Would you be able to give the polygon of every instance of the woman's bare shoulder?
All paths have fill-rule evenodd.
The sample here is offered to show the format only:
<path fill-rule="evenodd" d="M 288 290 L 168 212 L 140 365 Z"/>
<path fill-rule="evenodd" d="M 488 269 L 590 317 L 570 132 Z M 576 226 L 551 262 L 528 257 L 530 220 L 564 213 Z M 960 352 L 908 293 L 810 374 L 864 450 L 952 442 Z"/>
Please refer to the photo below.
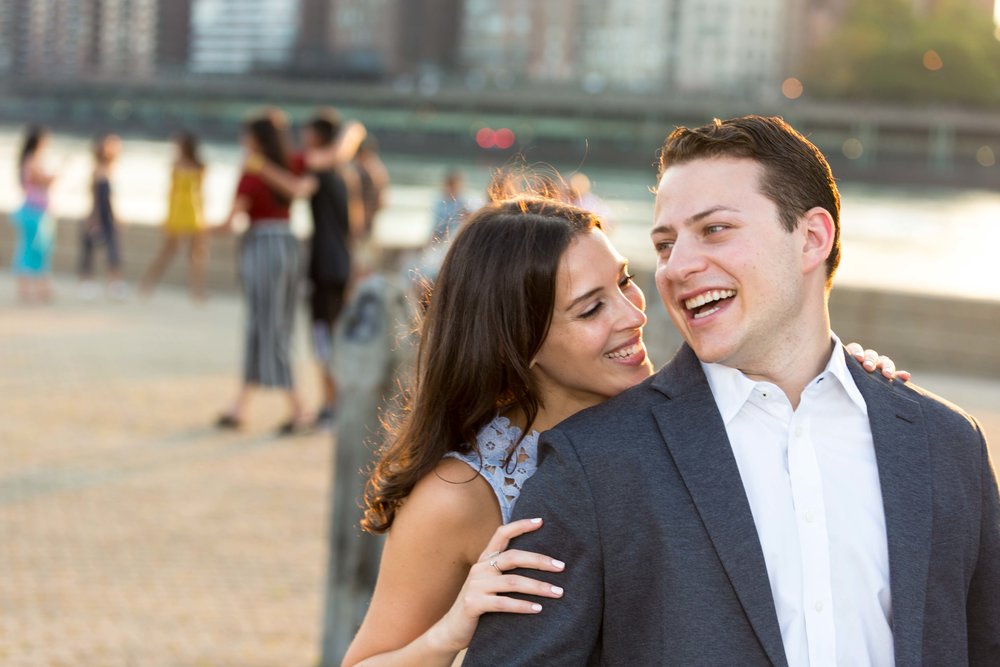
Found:
<path fill-rule="evenodd" d="M 459 540 L 470 557 L 474 559 L 501 521 L 499 506 L 494 493 L 488 482 L 465 462 L 446 457 L 435 468 L 418 482 L 397 513 L 391 532 L 401 537 L 400 532 L 425 536 L 434 535 L 447 540 Z"/>

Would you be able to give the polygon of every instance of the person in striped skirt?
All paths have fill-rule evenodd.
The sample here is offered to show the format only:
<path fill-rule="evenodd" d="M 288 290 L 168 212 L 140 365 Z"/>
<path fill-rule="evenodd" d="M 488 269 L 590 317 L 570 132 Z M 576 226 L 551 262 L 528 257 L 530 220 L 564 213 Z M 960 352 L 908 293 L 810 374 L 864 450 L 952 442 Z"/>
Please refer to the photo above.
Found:
<path fill-rule="evenodd" d="M 276 114 L 270 112 L 245 122 L 241 140 L 248 155 L 237 187 L 232 211 L 216 232 L 231 232 L 236 218 L 247 217 L 248 226 L 242 237 L 239 270 L 246 306 L 245 312 L 243 377 L 237 396 L 227 410 L 221 414 L 216 423 L 219 428 L 236 429 L 243 425 L 248 401 L 254 389 L 260 387 L 281 389 L 288 397 L 289 417 L 278 429 L 283 436 L 305 429 L 311 423 L 295 387 L 291 363 L 292 332 L 297 302 L 296 298 L 301 271 L 299 242 L 290 231 L 290 198 L 267 184 L 259 175 L 261 165 L 268 163 L 297 171 L 290 160 L 284 125 Z"/>

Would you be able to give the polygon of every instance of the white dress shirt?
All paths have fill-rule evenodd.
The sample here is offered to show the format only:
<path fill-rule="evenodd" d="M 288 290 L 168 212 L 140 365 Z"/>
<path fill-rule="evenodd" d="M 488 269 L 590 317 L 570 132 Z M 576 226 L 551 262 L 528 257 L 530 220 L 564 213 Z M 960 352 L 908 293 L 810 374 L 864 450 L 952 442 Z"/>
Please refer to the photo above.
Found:
<path fill-rule="evenodd" d="M 717 364 L 702 364 L 726 428 L 750 506 L 763 553 L 787 659 L 791 667 L 839 665 L 878 666 L 893 664 L 892 617 L 886 527 L 873 441 L 865 403 L 847 367 L 839 339 L 833 336 L 833 351 L 825 370 L 807 385 L 795 410 L 781 389 L 772 383 L 753 381 L 738 370 Z"/>

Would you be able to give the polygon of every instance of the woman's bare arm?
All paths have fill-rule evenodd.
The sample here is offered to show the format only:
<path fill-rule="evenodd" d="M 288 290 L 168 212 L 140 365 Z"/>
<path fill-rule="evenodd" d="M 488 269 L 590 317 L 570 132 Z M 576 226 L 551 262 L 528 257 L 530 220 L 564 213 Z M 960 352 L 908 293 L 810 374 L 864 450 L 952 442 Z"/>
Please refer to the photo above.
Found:
<path fill-rule="evenodd" d="M 298 175 L 271 162 L 258 156 L 252 156 L 245 162 L 245 168 L 260 176 L 268 186 L 276 189 L 286 196 L 292 198 L 308 198 L 315 192 L 318 185 L 316 178 L 308 174 Z"/>
<path fill-rule="evenodd" d="M 539 605 L 502 595 L 511 591 L 554 598 L 563 593 L 546 583 L 504 571 L 521 567 L 558 572 L 563 564 L 543 555 L 506 549 L 512 537 L 541 528 L 541 519 L 525 520 L 501 526 L 499 509 L 493 491 L 481 477 L 460 461 L 445 459 L 434 473 L 420 482 L 398 514 L 386 544 L 378 582 L 369 611 L 341 667 L 395 667 L 405 665 L 448 667 L 468 644 L 482 614 L 496 611 L 531 614 L 540 612 Z M 491 537 L 487 531 L 496 527 Z"/>
<path fill-rule="evenodd" d="M 328 146 L 320 148 L 309 149 L 306 153 L 306 163 L 309 168 L 315 170 L 326 170 L 341 167 L 351 161 L 356 154 L 360 145 L 367 136 L 367 131 L 363 124 L 357 121 L 348 121 L 343 126 L 335 140 Z"/>

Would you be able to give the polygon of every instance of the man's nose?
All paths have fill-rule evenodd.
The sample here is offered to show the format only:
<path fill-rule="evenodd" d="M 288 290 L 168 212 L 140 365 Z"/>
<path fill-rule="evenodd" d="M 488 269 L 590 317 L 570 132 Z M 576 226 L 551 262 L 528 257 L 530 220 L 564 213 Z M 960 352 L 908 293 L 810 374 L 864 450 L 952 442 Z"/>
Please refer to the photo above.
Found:
<path fill-rule="evenodd" d="M 679 239 L 675 241 L 670 253 L 661 268 L 664 276 L 668 281 L 681 283 L 705 267 L 705 258 L 697 242 L 692 239 Z"/>

